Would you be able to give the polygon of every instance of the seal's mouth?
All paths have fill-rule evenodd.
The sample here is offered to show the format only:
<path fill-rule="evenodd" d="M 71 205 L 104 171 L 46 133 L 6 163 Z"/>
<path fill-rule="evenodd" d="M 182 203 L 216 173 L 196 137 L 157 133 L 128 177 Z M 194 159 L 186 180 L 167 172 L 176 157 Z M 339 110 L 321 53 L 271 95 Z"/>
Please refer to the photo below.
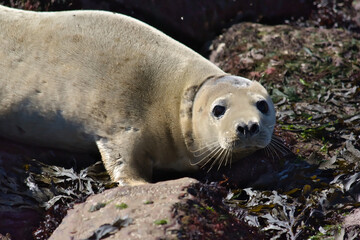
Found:
<path fill-rule="evenodd" d="M 252 153 L 256 151 L 264 148 L 264 146 L 260 146 L 260 145 L 242 141 L 238 139 L 228 142 L 221 147 L 224 149 L 229 149 L 234 153 L 241 153 L 247 155 Z"/>
<path fill-rule="evenodd" d="M 207 145 L 201 146 L 197 149 L 194 149 L 191 151 L 195 157 L 194 162 L 191 162 L 191 165 L 197 165 L 201 168 L 206 168 L 204 167 L 209 166 L 208 171 L 210 171 L 215 165 L 218 170 L 222 166 L 232 165 L 230 164 L 236 161 L 241 158 L 249 155 L 262 148 L 257 145 L 252 145 L 250 141 L 250 143 L 246 143 L 239 139 L 230 139 L 233 141 L 216 141 Z"/>

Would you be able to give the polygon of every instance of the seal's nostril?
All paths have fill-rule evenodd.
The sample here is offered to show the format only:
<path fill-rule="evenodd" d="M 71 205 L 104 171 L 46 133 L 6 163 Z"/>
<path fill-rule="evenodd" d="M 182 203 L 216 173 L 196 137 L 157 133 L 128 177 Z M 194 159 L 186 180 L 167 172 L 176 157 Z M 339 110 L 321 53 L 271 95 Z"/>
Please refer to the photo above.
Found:
<path fill-rule="evenodd" d="M 259 132 L 259 125 L 257 123 L 253 123 L 255 124 L 250 125 L 250 134 L 255 134 Z"/>
<path fill-rule="evenodd" d="M 245 131 L 244 127 L 240 126 L 238 126 L 237 129 L 238 133 L 246 135 L 244 134 L 246 134 Z"/>
<path fill-rule="evenodd" d="M 256 123 L 249 122 L 247 125 L 243 124 L 237 126 L 237 130 L 238 134 L 247 136 L 251 136 L 259 132 L 259 125 L 260 124 Z"/>

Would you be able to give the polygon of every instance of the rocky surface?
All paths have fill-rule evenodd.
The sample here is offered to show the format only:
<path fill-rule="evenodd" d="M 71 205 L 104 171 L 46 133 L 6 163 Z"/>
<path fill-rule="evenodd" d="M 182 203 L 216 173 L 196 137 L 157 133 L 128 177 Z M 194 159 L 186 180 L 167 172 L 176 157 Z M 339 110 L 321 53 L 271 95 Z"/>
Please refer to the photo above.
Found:
<path fill-rule="evenodd" d="M 146 1 L 140 0 L 66 0 L 46 0 L 40 1 L 35 0 L 31 1 L 3 1 L 4 4 L 20 8 L 45 11 L 54 10 L 93 9 L 104 10 L 122 13 L 134 17 L 147 23 L 165 32 L 169 35 L 191 47 L 198 49 L 206 42 L 211 40 L 225 27 L 229 26 L 232 22 L 244 20 L 264 20 L 276 22 L 286 19 L 303 17 L 308 18 L 313 7 L 312 0 L 292 0 L 291 2 L 286 0 L 246 0 L 238 1 L 216 0 L 200 0 L 196 1 L 178 0 L 165 1 L 161 0 Z"/>
<path fill-rule="evenodd" d="M 233 26 L 213 42 L 211 59 L 227 72 L 260 81 L 269 91 L 277 109 L 277 121 L 276 134 L 286 141 L 296 157 L 285 163 L 283 172 L 273 173 L 278 180 L 263 188 L 243 189 L 239 192 L 233 192 L 240 195 L 232 199 L 236 203 L 246 207 L 252 217 L 256 216 L 255 221 L 248 219 L 265 231 L 268 238 L 274 237 L 308 239 L 323 239 L 331 236 L 343 234 L 343 239 L 352 239 L 353 233 L 357 236 L 360 232 L 359 226 L 345 227 L 344 232 L 340 232 L 343 217 L 352 210 L 358 208 L 360 199 L 360 130 L 359 126 L 360 92 L 360 57 L 359 53 L 360 35 L 343 29 L 325 29 L 313 27 L 298 27 L 286 25 L 269 26 L 251 23 L 242 23 Z M 277 155 L 269 151 L 270 155 Z"/>
<path fill-rule="evenodd" d="M 360 230 L 359 232 L 360 226 L 360 209 L 355 209 L 355 210 L 345 217 L 342 225 L 340 233 L 338 234 L 338 238 L 335 240 L 342 239 L 353 239 L 355 240 L 360 239 Z"/>
<path fill-rule="evenodd" d="M 359 34 L 341 29 L 322 29 L 318 26 L 334 27 L 339 26 L 353 30 L 358 28 L 347 20 L 351 18 L 340 6 L 348 6 L 353 1 L 317 1 L 319 10 L 311 22 L 301 22 L 296 26 L 283 25 L 271 26 L 247 23 L 235 25 L 213 41 L 211 59 L 227 72 L 261 81 L 270 92 L 277 107 L 278 117 L 276 135 L 286 142 L 285 146 L 277 142 L 265 151 L 244 159 L 230 168 L 216 169 L 208 174 L 206 169 L 195 177 L 202 181 L 184 192 L 172 186 L 187 197 L 176 200 L 176 192 L 171 191 L 175 204 L 172 209 L 165 200 L 157 202 L 167 207 L 166 214 L 148 220 L 149 228 L 141 232 L 147 235 L 151 228 L 156 233 L 186 239 L 249 239 L 291 238 L 306 239 L 321 239 L 337 236 L 341 239 L 356 239 L 360 231 L 359 220 L 360 182 L 360 116 L 360 57 L 359 53 L 360 39 Z M 0 235 L 0 239 L 47 239 L 73 204 L 113 186 L 106 177 L 103 170 L 80 165 L 90 159 L 95 160 L 92 156 L 81 157 L 49 149 L 36 148 L 0 141 Z M 87 233 L 80 237 L 87 238 L 93 236 L 95 230 L 117 234 L 125 233 L 142 218 L 133 207 L 132 202 L 100 201 L 105 196 L 119 196 L 125 192 L 133 194 L 142 199 L 152 187 L 167 183 L 111 190 L 90 198 L 88 202 L 71 210 L 68 218 L 76 223 L 76 217 L 84 219 L 74 211 L 81 209 L 90 216 L 98 216 L 78 224 L 98 223 L 90 229 L 75 229 L 73 234 Z M 21 1 L 21 6 L 30 9 L 38 9 L 37 1 Z M 148 205 L 140 205 L 140 212 L 146 207 L 155 207 L 156 201 Z M 358 0 L 353 2 L 356 9 L 360 9 Z M 91 206 L 98 211 L 86 212 Z M 359 23 L 359 14 L 352 18 Z M 255 226 L 250 228 L 243 220 Z M 135 191 L 142 191 L 142 195 L 136 195 Z M 250 235 L 238 235 L 239 231 Z M 177 229 L 174 233 L 166 229 Z M 62 1 L 48 1 L 52 4 Z M 295 154 L 290 154 L 286 146 Z"/>
<path fill-rule="evenodd" d="M 146 1 L 138 0 L 28 0 L 0 0 L 0 4 L 24 9 L 42 11 L 52 11 L 82 9 L 91 9 L 104 10 L 122 13 L 134 17 L 147 23 L 163 31 L 176 39 L 197 50 L 204 50 L 204 44 L 210 41 L 224 29 L 236 23 L 243 21 L 259 22 L 269 24 L 280 24 L 285 22 L 305 26 L 340 27 L 356 31 L 360 30 L 357 7 L 358 0 L 294 0 L 290 1 L 286 0 L 244 0 L 238 1 L 216 0 L 200 0 L 196 1 L 180 0 L 165 1 L 161 0 Z"/>
<path fill-rule="evenodd" d="M 110 237 L 116 239 L 221 239 L 226 240 L 265 239 L 264 235 L 255 227 L 251 227 L 244 221 L 245 213 L 240 209 L 233 211 L 225 204 L 224 199 L 229 192 L 226 188 L 216 183 L 202 183 L 189 177 L 179 179 L 131 187 L 118 187 L 90 197 L 86 202 L 75 205 L 49 239 L 94 239 Z"/>
<path fill-rule="evenodd" d="M 291 135 L 296 138 L 291 143 L 293 151 L 303 156 L 307 157 L 316 152 L 328 160 L 344 145 L 346 140 L 358 140 L 359 133 L 358 118 L 360 101 L 358 91 L 360 82 L 359 58 L 360 34 L 354 33 L 341 29 L 322 29 L 311 27 L 297 27 L 286 25 L 269 26 L 251 23 L 243 23 L 232 26 L 227 32 L 220 36 L 213 42 L 210 60 L 214 62 L 225 71 L 262 82 L 269 91 L 277 107 L 277 116 L 279 131 L 279 135 Z M 326 141 L 327 147 L 324 152 L 320 151 Z"/>
<path fill-rule="evenodd" d="M 87 196 L 101 192 L 105 189 L 117 186 L 110 183 L 108 177 L 100 162 L 88 166 L 92 162 L 96 161 L 97 157 L 63 152 L 58 150 L 21 145 L 4 139 L 0 139 L 0 226 L 0 234 L 9 234 L 6 239 L 20 240 L 33 239 L 48 239 L 52 233 L 75 203 L 83 202 Z M 197 195 L 199 199 L 188 202 L 178 201 L 177 215 L 173 216 L 180 225 L 181 232 L 180 236 L 186 236 L 188 223 L 202 221 L 190 233 L 198 237 L 205 233 L 211 236 L 220 236 L 225 239 L 223 235 L 224 231 L 235 234 L 240 230 L 247 233 L 251 236 L 258 231 L 250 227 L 240 218 L 234 217 L 225 206 L 222 199 L 228 193 L 226 188 L 218 186 L 197 185 L 191 192 L 193 196 Z M 253 182 L 260 184 L 274 180 L 272 170 L 277 167 L 267 160 L 266 156 L 262 153 L 258 153 L 253 156 L 244 159 L 237 163 L 233 163 L 231 168 L 225 168 L 208 173 L 206 169 L 193 176 L 206 182 L 226 180 L 227 184 L 245 186 Z M 148 186 L 135 187 L 133 190 L 128 187 L 124 190 L 118 189 L 117 191 L 123 191 L 136 192 L 145 198 L 149 192 L 144 188 L 149 188 L 152 184 Z M 154 181 L 162 181 L 169 178 L 178 178 L 182 175 L 156 172 Z M 155 198 L 166 196 L 169 193 L 159 193 Z M 166 181 L 159 187 L 166 191 Z M 158 225 L 154 224 L 147 227 L 158 229 Z M 204 229 L 204 226 L 214 225 L 209 229 Z M 179 187 L 186 184 L 180 180 Z M 204 212 L 196 212 L 202 209 L 208 209 Z M 106 218 L 106 214 L 96 219 Z M 155 216 L 147 216 L 156 220 Z M 166 220 L 174 222 L 174 218 Z M 207 213 L 204 217 L 197 216 Z M 131 208 L 132 204 L 125 203 Z M 200 192 L 207 191 L 206 195 Z M 211 195 L 212 200 L 207 202 Z M 175 207 L 169 204 L 168 208 Z M 134 216 L 141 219 L 140 215 Z M 205 190 L 211 187 L 213 190 Z"/>
<path fill-rule="evenodd" d="M 140 0 L 132 0 L 128 1 L 120 0 L 115 1 L 104 0 L 100 1 L 94 0 L 79 0 L 82 9 L 100 9 L 123 13 L 141 20 L 165 32 L 169 35 L 191 47 L 198 49 L 206 42 L 213 39 L 222 29 L 230 25 L 230 23 L 246 20 L 261 21 L 259 20 L 278 22 L 292 17 L 296 19 L 300 17 L 308 18 L 313 7 L 311 0 L 292 0 L 291 2 L 286 0 L 244 0 L 238 1 L 216 0 L 200 0 L 196 1 L 180 0 L 165 1 L 161 0 L 146 1 Z"/>
<path fill-rule="evenodd" d="M 61 224 L 54 232 L 50 239 L 54 240 L 73 239 L 96 239 L 90 237 L 102 231 L 110 231 L 113 239 L 142 239 L 175 238 L 180 227 L 172 216 L 173 204 L 188 200 L 192 196 L 187 193 L 186 187 L 198 181 L 188 178 L 183 178 L 177 180 L 162 182 L 131 187 L 120 187 L 107 190 L 101 194 L 95 195 L 90 197 L 83 203 L 75 205 L 68 213 Z M 113 226 L 120 218 L 124 223 Z"/>
<path fill-rule="evenodd" d="M 355 209 L 352 213 L 345 217 L 344 222 L 344 227 L 359 226 L 360 224 L 360 209 Z"/>

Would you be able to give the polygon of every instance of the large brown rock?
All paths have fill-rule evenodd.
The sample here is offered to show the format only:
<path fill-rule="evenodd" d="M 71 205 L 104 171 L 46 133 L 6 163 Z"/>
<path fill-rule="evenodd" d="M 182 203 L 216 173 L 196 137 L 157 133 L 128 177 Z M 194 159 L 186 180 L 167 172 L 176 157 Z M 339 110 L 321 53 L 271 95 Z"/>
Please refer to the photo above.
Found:
<path fill-rule="evenodd" d="M 343 223 L 342 228 L 339 235 L 338 239 L 358 239 L 360 236 L 360 209 L 358 208 L 356 209 L 354 209 L 350 214 L 345 217 Z"/>
<path fill-rule="evenodd" d="M 360 228 L 360 209 L 355 209 L 352 213 L 345 217 L 344 222 L 344 227 L 357 226 L 359 226 Z"/>
<path fill-rule="evenodd" d="M 200 0 L 196 1 L 180 0 L 153 0 L 149 1 L 137 0 L 100 0 L 77 0 L 82 9 L 100 9 L 123 13 L 134 17 L 150 24 L 189 46 L 195 48 L 203 46 L 204 42 L 211 40 L 217 34 L 231 23 L 244 20 L 251 20 L 255 21 L 264 20 L 272 22 L 277 22 L 286 19 L 303 17 L 306 18 L 310 15 L 313 5 L 313 0 L 243 0 L 239 1 L 217 0 Z"/>
<path fill-rule="evenodd" d="M 176 180 L 163 182 L 130 187 L 132 186 L 119 187 L 108 190 L 100 194 L 89 197 L 86 202 L 75 205 L 74 209 L 70 210 L 59 227 L 55 231 L 50 239 L 54 240 L 75 239 L 86 239 L 91 237 L 95 231 L 110 229 L 114 222 L 118 219 L 126 219 L 131 223 L 122 227 L 120 226 L 112 231 L 114 239 L 156 239 L 162 237 L 175 237 L 179 227 L 172 215 L 173 205 L 178 202 L 183 201 L 189 197 L 185 189 L 189 185 L 198 181 L 189 178 L 184 178 Z"/>
<path fill-rule="evenodd" d="M 163 31 L 169 35 L 191 47 L 197 49 L 203 46 L 205 42 L 211 40 L 224 28 L 228 27 L 232 23 L 246 20 L 271 22 L 272 23 L 281 22 L 285 19 L 296 18 L 302 17 L 306 19 L 310 14 L 313 7 L 314 0 L 241 0 L 236 1 L 220 0 L 199 0 L 195 1 L 183 0 L 153 0 L 149 1 L 137 0 L 53 0 L 42 0 L 24 1 L 16 0 L 14 1 L 4 1 L 4 4 L 14 7 L 36 10 L 49 10 L 53 11 L 75 9 L 96 9 L 122 13 L 134 17 L 147 23 Z"/>

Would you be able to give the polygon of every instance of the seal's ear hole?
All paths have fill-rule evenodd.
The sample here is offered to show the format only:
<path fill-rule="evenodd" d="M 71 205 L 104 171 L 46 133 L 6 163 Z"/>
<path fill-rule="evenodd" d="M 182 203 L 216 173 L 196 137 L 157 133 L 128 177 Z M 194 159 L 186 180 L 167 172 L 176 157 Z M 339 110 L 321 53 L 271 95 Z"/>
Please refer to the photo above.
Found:
<path fill-rule="evenodd" d="M 226 107 L 219 105 L 215 105 L 212 111 L 213 115 L 218 118 L 222 117 L 224 114 L 226 110 Z"/>
<path fill-rule="evenodd" d="M 268 103 L 265 100 L 261 100 L 257 102 L 256 105 L 259 111 L 263 113 L 264 114 L 268 113 L 269 109 Z"/>

